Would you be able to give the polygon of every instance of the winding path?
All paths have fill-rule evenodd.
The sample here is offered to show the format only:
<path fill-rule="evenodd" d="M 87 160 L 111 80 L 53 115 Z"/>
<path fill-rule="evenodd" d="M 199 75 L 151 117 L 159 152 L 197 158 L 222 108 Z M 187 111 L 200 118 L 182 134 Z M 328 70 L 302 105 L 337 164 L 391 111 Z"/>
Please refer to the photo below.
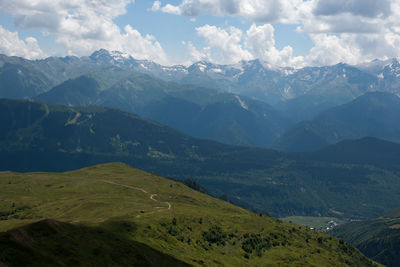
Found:
<path fill-rule="evenodd" d="M 121 184 L 106 180 L 101 180 L 102 182 L 115 185 L 124 187 L 140 191 L 146 194 L 148 194 L 150 199 L 158 203 L 162 203 L 167 205 L 168 207 L 155 207 L 159 209 L 156 211 L 150 212 L 145 214 L 153 214 L 157 212 L 161 212 L 165 210 L 167 210 L 164 208 L 168 208 L 166 209 L 169 210 L 173 207 L 172 206 L 169 202 L 162 202 L 154 198 L 158 194 L 151 194 L 147 191 L 142 188 L 132 186 Z M 136 218 L 138 218 L 142 215 L 137 215 Z"/>

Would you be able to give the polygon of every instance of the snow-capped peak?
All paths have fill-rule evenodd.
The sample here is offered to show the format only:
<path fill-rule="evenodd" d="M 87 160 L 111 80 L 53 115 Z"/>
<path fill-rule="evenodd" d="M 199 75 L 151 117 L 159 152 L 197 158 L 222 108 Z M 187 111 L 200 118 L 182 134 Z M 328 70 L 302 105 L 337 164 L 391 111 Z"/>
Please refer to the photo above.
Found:
<path fill-rule="evenodd" d="M 126 59 L 131 59 L 131 56 L 129 54 L 117 51 L 112 51 L 108 54 L 111 54 L 109 55 L 115 59 L 113 60 L 119 61 L 128 60 Z"/>
<path fill-rule="evenodd" d="M 123 63 L 126 61 L 132 61 L 134 60 L 129 54 L 118 51 L 109 51 L 105 49 L 102 49 L 95 51 L 90 57 L 92 60 L 105 62 L 114 63 L 118 62 L 119 63 Z"/>

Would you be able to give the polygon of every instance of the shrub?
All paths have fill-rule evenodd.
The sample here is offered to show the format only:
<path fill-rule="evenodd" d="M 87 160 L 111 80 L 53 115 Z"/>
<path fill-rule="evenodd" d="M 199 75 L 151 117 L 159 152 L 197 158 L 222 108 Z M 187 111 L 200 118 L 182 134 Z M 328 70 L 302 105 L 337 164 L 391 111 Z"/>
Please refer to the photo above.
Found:
<path fill-rule="evenodd" d="M 213 226 L 207 231 L 202 233 L 203 239 L 211 244 L 215 243 L 218 245 L 224 245 L 226 244 L 227 234 L 218 226 Z"/>
<path fill-rule="evenodd" d="M 263 237 L 262 238 L 260 234 L 256 234 L 250 233 L 252 234 L 244 234 L 243 239 L 244 237 L 244 241 L 242 243 L 242 249 L 246 252 L 250 254 L 254 251 L 256 251 L 258 256 L 262 256 L 262 251 L 270 248 L 271 247 L 271 243 L 269 238 L 267 237 Z"/>

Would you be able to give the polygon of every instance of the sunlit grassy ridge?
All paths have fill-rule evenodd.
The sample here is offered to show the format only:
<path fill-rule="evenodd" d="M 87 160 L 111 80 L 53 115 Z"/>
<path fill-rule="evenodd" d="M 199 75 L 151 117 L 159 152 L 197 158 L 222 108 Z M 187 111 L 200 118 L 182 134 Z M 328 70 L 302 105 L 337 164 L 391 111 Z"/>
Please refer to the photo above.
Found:
<path fill-rule="evenodd" d="M 0 230 L 4 231 L 48 218 L 71 223 L 80 227 L 91 227 L 100 228 L 127 240 L 137 241 L 192 265 L 258 266 L 275 265 L 320 266 L 368 266 L 374 264 L 352 247 L 337 239 L 310 230 L 306 228 L 250 212 L 204 194 L 192 190 L 181 183 L 170 180 L 132 168 L 124 164 L 112 163 L 85 168 L 77 171 L 62 173 L 28 173 L 24 174 L 7 172 L 0 173 L 0 210 L 1 214 Z"/>

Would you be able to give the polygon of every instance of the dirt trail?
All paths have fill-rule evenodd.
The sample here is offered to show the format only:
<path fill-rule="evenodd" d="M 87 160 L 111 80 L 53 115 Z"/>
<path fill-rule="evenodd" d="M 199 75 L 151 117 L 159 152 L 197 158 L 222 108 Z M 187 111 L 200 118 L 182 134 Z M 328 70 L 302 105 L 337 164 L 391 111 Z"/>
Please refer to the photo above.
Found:
<path fill-rule="evenodd" d="M 153 214 L 157 212 L 161 212 L 167 209 L 168 210 L 169 210 L 173 207 L 172 206 L 169 202 L 163 202 L 158 200 L 154 198 L 158 194 L 150 194 L 149 192 L 142 188 L 132 186 L 121 184 L 106 180 L 101 180 L 102 182 L 115 185 L 124 187 L 140 191 L 146 194 L 148 194 L 150 199 L 155 202 L 160 203 L 166 204 L 169 207 L 155 207 L 159 210 L 151 212 L 145 214 Z M 140 215 L 135 216 L 138 218 L 142 216 Z"/>

